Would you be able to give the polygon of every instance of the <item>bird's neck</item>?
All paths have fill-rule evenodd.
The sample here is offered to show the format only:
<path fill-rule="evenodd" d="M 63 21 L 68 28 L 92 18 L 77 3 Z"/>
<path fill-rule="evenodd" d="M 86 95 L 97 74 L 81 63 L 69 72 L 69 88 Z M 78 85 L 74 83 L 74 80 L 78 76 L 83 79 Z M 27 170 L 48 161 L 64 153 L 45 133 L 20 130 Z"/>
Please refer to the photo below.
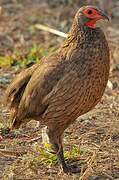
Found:
<path fill-rule="evenodd" d="M 68 35 L 70 37 L 75 37 L 73 38 L 77 41 L 80 41 L 81 43 L 81 39 L 82 41 L 84 37 L 85 40 L 89 38 L 93 38 L 94 39 L 104 35 L 104 34 L 100 28 L 99 27 L 97 28 L 98 27 L 92 28 L 87 26 L 81 25 L 79 25 L 76 21 L 75 19 L 74 21 Z"/>
<path fill-rule="evenodd" d="M 85 26 L 80 26 L 75 22 L 77 21 L 74 21 L 66 39 L 63 43 L 61 47 L 61 50 L 63 47 L 63 51 L 61 51 L 65 53 L 63 54 L 67 54 L 67 51 L 69 51 L 69 48 L 72 46 L 77 47 L 86 42 L 88 43 L 88 42 L 97 40 L 97 39 L 101 37 L 99 36 L 104 36 L 104 35 L 101 30 L 102 29 L 98 28 L 93 29 L 89 27 Z"/>

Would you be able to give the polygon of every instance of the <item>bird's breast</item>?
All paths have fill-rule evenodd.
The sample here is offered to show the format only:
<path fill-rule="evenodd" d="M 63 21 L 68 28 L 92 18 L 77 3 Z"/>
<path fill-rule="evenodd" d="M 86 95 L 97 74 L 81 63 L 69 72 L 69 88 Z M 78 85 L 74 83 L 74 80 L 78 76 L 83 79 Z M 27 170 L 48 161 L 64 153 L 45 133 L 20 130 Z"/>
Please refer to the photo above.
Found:
<path fill-rule="evenodd" d="M 109 75 L 109 59 L 108 55 L 101 53 L 101 55 L 98 54 L 92 55 L 92 60 L 91 57 L 91 53 L 90 55 L 90 59 L 87 54 L 85 57 L 89 58 L 89 62 L 88 60 L 85 62 L 81 62 L 81 65 L 79 65 L 80 68 L 78 69 L 77 67 L 77 75 L 79 79 L 78 92 L 76 99 L 76 105 L 73 106 L 75 107 L 77 106 L 74 111 L 72 110 L 73 115 L 77 115 L 75 116 L 77 117 L 91 110 L 100 100 L 105 90 Z"/>
<path fill-rule="evenodd" d="M 77 78 L 78 80 L 76 85 L 73 85 L 77 87 L 77 93 L 75 93 L 75 97 L 72 98 L 72 106 L 68 107 L 66 110 L 70 116 L 70 117 L 74 116 L 74 119 L 87 112 L 91 110 L 100 100 L 105 90 L 109 75 L 109 52 L 107 44 L 103 43 L 103 40 L 101 43 L 97 41 L 97 45 L 95 41 L 92 45 L 92 42 L 88 43 L 87 45 L 82 43 L 82 47 L 80 44 L 80 48 L 73 49 L 72 53 L 70 48 L 69 57 L 68 57 L 71 61 L 71 68 L 75 70 L 77 74 Z"/>

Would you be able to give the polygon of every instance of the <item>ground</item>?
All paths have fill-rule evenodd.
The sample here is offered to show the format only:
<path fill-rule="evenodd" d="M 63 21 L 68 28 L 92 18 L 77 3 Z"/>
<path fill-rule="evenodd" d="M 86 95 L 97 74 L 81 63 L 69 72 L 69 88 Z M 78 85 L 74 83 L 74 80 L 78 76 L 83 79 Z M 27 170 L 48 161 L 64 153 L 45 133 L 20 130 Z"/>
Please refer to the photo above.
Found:
<path fill-rule="evenodd" d="M 34 25 L 39 23 L 44 24 L 67 33 L 74 15 L 79 6 L 87 2 L 81 3 L 77 1 L 67 0 L 54 1 L 44 0 L 33 0 L 35 1 L 27 0 L 0 0 L 0 4 L 2 7 L 2 13 L 0 19 L 0 126 L 1 130 L 0 143 L 0 179 L 8 180 L 11 179 L 23 179 L 43 179 L 78 180 L 76 179 L 85 180 L 102 180 L 119 179 L 119 101 L 119 25 L 119 17 L 118 10 L 119 4 L 117 0 L 113 1 L 113 6 L 109 9 L 105 9 L 113 15 L 112 22 L 101 25 L 105 32 L 109 43 L 111 54 L 111 65 L 109 82 L 104 95 L 100 103 L 96 106 L 94 110 L 84 116 L 80 117 L 77 121 L 66 130 L 64 134 L 64 150 L 67 152 L 66 159 L 68 163 L 78 163 L 81 168 L 81 173 L 76 175 L 68 175 L 64 174 L 58 165 L 55 157 L 50 155 L 43 150 L 41 142 L 41 128 L 35 128 L 36 123 L 33 121 L 28 124 L 20 130 L 20 134 L 17 132 L 10 137 L 4 132 L 4 128 L 8 126 L 9 122 L 9 116 L 8 111 L 3 102 L 3 98 L 6 88 L 16 73 L 17 73 L 37 59 L 36 56 L 39 58 L 47 54 L 47 52 L 58 47 L 63 38 L 35 29 Z"/>

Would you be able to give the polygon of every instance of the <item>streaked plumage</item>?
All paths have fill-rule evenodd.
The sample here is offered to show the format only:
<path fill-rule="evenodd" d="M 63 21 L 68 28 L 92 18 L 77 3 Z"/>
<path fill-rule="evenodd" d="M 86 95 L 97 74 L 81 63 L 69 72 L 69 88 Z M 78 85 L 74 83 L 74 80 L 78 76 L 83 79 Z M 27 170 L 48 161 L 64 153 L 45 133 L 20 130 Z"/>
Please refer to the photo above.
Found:
<path fill-rule="evenodd" d="M 87 6 L 80 9 L 77 13 L 75 17 L 70 31 L 68 36 L 58 50 L 47 57 L 41 60 L 40 64 L 37 64 L 30 68 L 25 70 L 18 75 L 13 82 L 8 88 L 6 94 L 8 102 L 10 100 L 12 112 L 14 108 L 12 128 L 17 128 L 27 119 L 33 118 L 33 119 L 37 120 L 48 127 L 48 134 L 50 141 L 54 148 L 56 152 L 59 152 L 58 157 L 60 161 L 65 172 L 70 171 L 74 172 L 77 170 L 68 169 L 64 161 L 63 156 L 63 152 L 61 142 L 61 137 L 65 129 L 72 123 L 81 115 L 91 110 L 100 100 L 103 94 L 108 80 L 109 72 L 109 51 L 107 42 L 105 38 L 104 34 L 100 28 L 96 28 L 93 26 L 96 21 L 97 15 L 96 13 L 101 13 L 100 17 L 107 17 L 104 13 L 95 7 L 91 6 Z M 88 12 L 89 10 L 93 11 L 93 8 L 95 13 L 95 19 L 89 18 L 90 14 Z M 86 13 L 88 13 L 88 17 L 85 17 Z"/>

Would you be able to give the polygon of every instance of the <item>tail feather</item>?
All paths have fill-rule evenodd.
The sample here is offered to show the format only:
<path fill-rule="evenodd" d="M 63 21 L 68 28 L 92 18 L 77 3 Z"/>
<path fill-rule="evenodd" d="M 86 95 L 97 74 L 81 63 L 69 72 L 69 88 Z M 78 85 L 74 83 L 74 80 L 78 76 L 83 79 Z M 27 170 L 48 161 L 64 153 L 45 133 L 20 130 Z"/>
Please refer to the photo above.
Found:
<path fill-rule="evenodd" d="M 5 104 L 8 104 L 9 106 L 11 117 L 12 125 L 11 129 L 18 129 L 20 127 L 21 123 L 22 123 L 20 119 L 18 119 L 17 115 L 19 104 L 20 102 L 26 87 L 34 71 L 35 71 L 39 64 L 36 64 L 31 67 L 27 69 L 26 69 L 17 75 L 13 81 L 9 86 L 6 91 L 5 98 Z"/>
<path fill-rule="evenodd" d="M 13 120 L 13 122 L 10 129 L 12 130 L 16 129 L 20 129 L 19 128 L 22 123 L 19 119 L 18 120 L 16 116 Z"/>
<path fill-rule="evenodd" d="M 31 67 L 27 69 L 26 69 L 17 75 L 13 81 L 8 87 L 5 94 L 5 102 L 7 105 L 8 103 L 10 108 L 12 107 L 16 107 L 16 106 L 18 107 L 20 101 L 26 87 L 33 73 L 36 69 L 38 66 L 38 64 L 36 64 Z"/>

